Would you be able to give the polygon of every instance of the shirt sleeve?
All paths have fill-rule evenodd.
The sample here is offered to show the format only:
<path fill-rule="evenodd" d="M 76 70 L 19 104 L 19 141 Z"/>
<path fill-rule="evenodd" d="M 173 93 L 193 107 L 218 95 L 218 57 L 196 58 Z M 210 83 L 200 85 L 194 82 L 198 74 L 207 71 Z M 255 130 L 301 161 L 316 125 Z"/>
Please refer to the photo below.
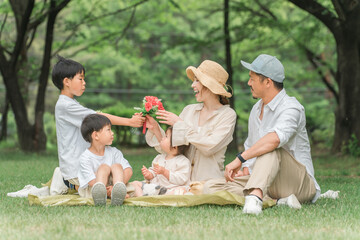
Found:
<path fill-rule="evenodd" d="M 125 159 L 121 151 L 117 149 L 114 147 L 112 147 L 114 162 L 118 164 L 121 164 L 123 169 L 125 170 L 127 168 L 132 168 L 128 161 Z"/>
<path fill-rule="evenodd" d="M 219 120 L 212 129 L 203 127 L 199 133 L 194 128 L 192 122 L 188 121 L 179 121 L 173 125 L 173 135 L 172 137 L 174 146 L 193 144 L 204 156 L 210 156 L 214 154 L 220 150 L 228 145 L 232 140 L 232 135 L 234 130 L 236 119 L 236 115 L 235 111 L 228 111 L 223 113 L 222 117 Z"/>
<path fill-rule="evenodd" d="M 148 130 L 146 133 L 145 138 L 147 143 L 150 147 L 154 147 L 156 151 L 162 154 L 163 152 L 160 146 L 160 144 L 156 137 L 152 132 Z M 159 125 L 160 131 L 162 136 L 165 136 L 165 132 Z"/>
<path fill-rule="evenodd" d="M 184 185 L 189 181 L 190 177 L 191 167 L 190 160 L 188 159 L 184 156 L 185 157 L 178 157 L 176 165 L 176 169 L 172 171 L 169 170 L 169 182 L 172 184 L 182 186 L 180 185 Z"/>
<path fill-rule="evenodd" d="M 80 128 L 83 120 L 87 115 L 96 113 L 95 111 L 88 108 L 82 106 L 81 104 L 77 103 L 74 102 L 73 104 L 69 104 L 67 107 L 66 114 L 67 117 L 66 120 L 74 125 L 79 128 Z"/>
<path fill-rule="evenodd" d="M 93 170 L 91 162 L 85 154 L 82 154 L 80 157 L 80 167 L 78 175 L 80 186 L 80 188 L 85 188 L 87 187 L 89 182 L 94 179 L 96 178 L 96 176 Z"/>
<path fill-rule="evenodd" d="M 299 125 L 301 114 L 300 109 L 294 108 L 288 108 L 281 112 L 277 118 L 275 126 L 269 129 L 268 132 L 276 132 L 280 140 L 280 144 L 279 144 L 278 148 L 280 148 L 288 142 L 296 133 Z"/>

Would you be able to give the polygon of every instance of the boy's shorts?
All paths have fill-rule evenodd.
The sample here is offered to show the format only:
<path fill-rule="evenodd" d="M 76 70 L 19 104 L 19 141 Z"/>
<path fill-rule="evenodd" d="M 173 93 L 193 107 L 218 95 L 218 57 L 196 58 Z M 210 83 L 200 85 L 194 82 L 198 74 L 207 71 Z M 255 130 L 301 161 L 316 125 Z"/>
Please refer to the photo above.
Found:
<path fill-rule="evenodd" d="M 80 184 L 78 178 L 72 178 L 74 179 L 69 179 L 67 180 L 63 179 L 64 183 L 69 189 L 74 189 L 75 191 L 75 185 L 80 186 Z"/>

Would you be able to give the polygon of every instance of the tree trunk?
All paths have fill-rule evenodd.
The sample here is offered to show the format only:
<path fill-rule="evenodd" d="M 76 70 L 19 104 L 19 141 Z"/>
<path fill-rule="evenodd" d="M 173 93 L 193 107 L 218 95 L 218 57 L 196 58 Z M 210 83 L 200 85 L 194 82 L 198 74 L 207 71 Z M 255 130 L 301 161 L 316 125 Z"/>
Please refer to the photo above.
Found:
<path fill-rule="evenodd" d="M 229 77 L 227 82 L 231 89 L 228 90 L 232 90 L 233 96 L 229 99 L 230 101 L 230 105 L 234 110 L 235 108 L 235 95 L 233 91 L 234 91 L 232 75 L 233 75 L 232 62 L 231 47 L 231 43 L 229 27 L 229 10 L 230 12 L 229 5 L 229 0 L 224 0 L 224 30 L 225 46 L 226 66 Z M 233 141 L 230 143 L 229 148 L 236 151 L 238 146 L 237 135 L 237 130 L 236 132 L 237 126 L 237 122 L 236 120 L 235 126 L 235 130 L 233 134 Z"/>
<path fill-rule="evenodd" d="M 6 140 L 7 138 L 7 120 L 9 107 L 10 103 L 9 102 L 8 95 L 6 92 L 5 100 L 4 109 L 2 113 L 1 124 L 0 141 Z"/>
<path fill-rule="evenodd" d="M 338 56 L 337 63 L 338 70 L 336 79 L 339 84 L 339 102 L 335 114 L 336 118 L 334 142 L 332 147 L 334 151 L 339 151 L 345 143 L 346 146 L 352 135 L 354 134 L 359 141 L 360 139 L 360 122 L 358 118 L 360 117 L 360 103 L 359 99 L 360 93 L 360 48 L 359 43 L 360 37 L 356 36 L 356 31 L 352 28 L 348 26 L 347 28 L 344 27 L 341 32 L 342 36 L 337 37 L 337 52 Z M 360 18 L 358 17 L 352 20 L 357 22 L 357 28 L 360 29 Z M 352 21 L 350 18 L 348 21 Z M 358 30 L 358 35 L 360 34 Z"/>
<path fill-rule="evenodd" d="M 335 114 L 335 132 L 332 150 L 336 152 L 340 151 L 343 145 L 347 145 L 353 134 L 360 140 L 360 122 L 358 118 L 360 115 L 360 101 L 358 100 L 360 93 L 360 5 L 359 1 L 348 0 L 338 1 L 334 0 L 333 3 L 337 16 L 316 1 L 312 0 L 288 0 L 318 18 L 333 34 L 336 42 L 337 54 L 337 70 L 336 79 L 339 90 L 339 102 Z"/>
<path fill-rule="evenodd" d="M 21 49 L 24 49 L 26 44 L 26 37 L 28 33 L 31 13 L 34 7 L 34 1 L 32 0 L 27 2 L 18 0 L 12 0 L 11 5 L 16 18 L 17 28 L 17 37 L 14 49 L 9 60 L 7 60 L 1 44 L 0 47 L 0 70 L 2 74 L 6 89 L 13 112 L 15 116 L 19 144 L 21 149 L 24 151 L 38 152 L 46 149 L 46 135 L 44 129 L 43 117 L 44 113 L 45 92 L 49 73 L 51 53 L 53 38 L 53 34 L 54 26 L 57 14 L 68 4 L 70 0 L 64 0 L 56 5 L 57 0 L 51 0 L 49 10 L 47 17 L 47 23 L 45 41 L 44 53 L 39 80 L 38 92 L 35 109 L 35 123 L 31 125 L 28 118 L 23 95 L 20 90 L 19 79 L 18 64 L 21 53 Z"/>

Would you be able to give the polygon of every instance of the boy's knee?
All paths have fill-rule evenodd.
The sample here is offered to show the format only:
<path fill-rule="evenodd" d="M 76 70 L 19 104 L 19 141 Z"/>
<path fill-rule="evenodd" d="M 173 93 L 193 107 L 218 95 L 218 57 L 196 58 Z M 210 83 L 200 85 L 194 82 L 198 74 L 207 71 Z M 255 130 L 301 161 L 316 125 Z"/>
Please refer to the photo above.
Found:
<path fill-rule="evenodd" d="M 111 169 L 110 166 L 109 166 L 106 164 L 101 164 L 98 169 L 98 172 L 101 172 L 99 171 L 104 172 L 108 172 L 110 174 Z"/>
<path fill-rule="evenodd" d="M 114 163 L 116 164 L 111 165 L 111 169 L 113 170 L 117 169 L 115 170 L 119 170 L 123 171 L 123 168 L 121 164 Z"/>

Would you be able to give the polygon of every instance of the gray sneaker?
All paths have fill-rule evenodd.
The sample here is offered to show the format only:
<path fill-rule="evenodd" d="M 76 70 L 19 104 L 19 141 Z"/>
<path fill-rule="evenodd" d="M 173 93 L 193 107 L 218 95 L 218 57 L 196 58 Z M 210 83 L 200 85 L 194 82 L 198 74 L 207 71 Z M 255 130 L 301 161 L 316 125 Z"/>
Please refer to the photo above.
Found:
<path fill-rule="evenodd" d="M 125 184 L 122 182 L 118 182 L 114 184 L 111 194 L 111 205 L 114 206 L 118 206 L 122 205 L 126 196 L 127 190 Z"/>
<path fill-rule="evenodd" d="M 245 203 L 243 209 L 243 213 L 248 214 L 253 214 L 257 215 L 261 213 L 262 212 L 262 208 L 263 202 L 257 196 L 253 195 L 249 195 L 245 196 Z"/>
<path fill-rule="evenodd" d="M 294 194 L 291 194 L 291 195 L 285 198 L 281 198 L 277 201 L 277 205 L 279 206 L 284 205 L 289 206 L 291 208 L 297 209 L 301 209 L 301 205 L 298 200 Z"/>
<path fill-rule="evenodd" d="M 98 182 L 94 184 L 91 191 L 93 200 L 95 206 L 104 206 L 106 205 L 107 195 L 107 191 L 105 186 L 102 182 Z"/>

